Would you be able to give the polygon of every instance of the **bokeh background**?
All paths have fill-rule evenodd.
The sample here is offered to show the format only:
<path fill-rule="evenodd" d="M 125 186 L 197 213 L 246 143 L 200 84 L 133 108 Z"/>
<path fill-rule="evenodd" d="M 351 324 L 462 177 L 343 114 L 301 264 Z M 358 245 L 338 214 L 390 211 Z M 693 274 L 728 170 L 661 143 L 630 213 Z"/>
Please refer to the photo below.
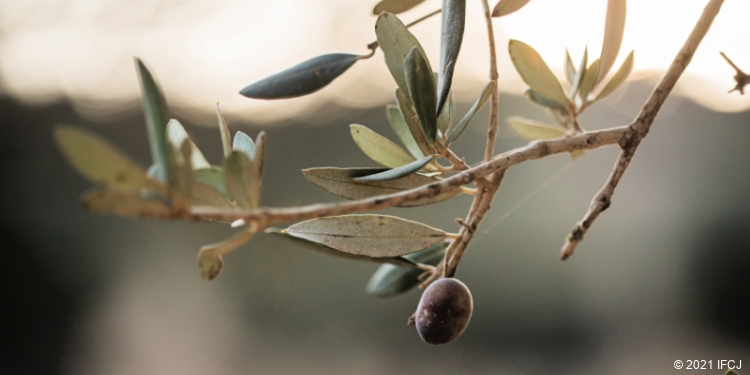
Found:
<path fill-rule="evenodd" d="M 721 50 L 750 71 L 749 34 L 741 21 L 748 13 L 743 1 L 729 0 L 695 60 L 662 111 L 618 189 L 611 208 L 599 218 L 574 257 L 563 263 L 558 260 L 559 246 L 608 175 L 617 154 L 615 148 L 594 149 L 573 163 L 564 154 L 512 168 L 457 274 L 472 289 L 476 309 L 469 328 L 458 341 L 441 347 L 427 346 L 405 322 L 418 303 L 418 290 L 387 300 L 365 295 L 364 286 L 377 265 L 330 258 L 261 234 L 226 258 L 225 271 L 210 284 L 199 278 L 195 260 L 198 247 L 224 238 L 233 232 L 220 224 L 147 221 L 89 215 L 80 209 L 77 197 L 90 186 L 64 162 L 51 137 L 57 124 L 70 124 L 89 129 L 111 140 L 145 166 L 149 157 L 132 56 L 144 58 L 161 81 L 174 116 L 184 123 L 210 160 L 222 157 L 213 104 L 220 102 L 231 128 L 254 135 L 262 129 L 269 134 L 263 205 L 286 206 L 338 200 L 306 183 L 299 170 L 315 166 L 373 166 L 349 138 L 348 123 L 361 123 L 391 137 L 383 106 L 391 100 L 393 84 L 379 54 L 356 65 L 331 86 L 309 97 L 277 102 L 259 102 L 242 98 L 236 91 L 255 80 L 310 57 L 335 50 L 362 54 L 373 37 L 372 1 L 180 1 L 0 0 L 0 208 L 0 246 L 3 256 L 0 374 L 385 374 L 529 374 L 649 374 L 684 373 L 673 368 L 674 360 L 713 360 L 713 370 L 691 372 L 722 375 L 718 360 L 735 360 L 750 368 L 750 327 L 745 306 L 750 297 L 750 172 L 750 97 L 729 93 L 734 72 L 718 54 Z M 537 48 L 558 73 L 566 45 L 576 60 L 587 43 L 592 54 L 599 53 L 605 2 L 535 0 L 520 12 L 495 22 L 501 69 L 501 114 L 544 119 L 542 112 L 519 96 L 523 89 L 504 50 L 509 37 L 521 39 Z M 630 2 L 624 50 L 636 49 L 636 69 L 632 81 L 581 118 L 587 130 L 629 123 L 699 15 L 704 2 L 692 1 Z M 469 1 L 467 34 L 456 75 L 457 114 L 466 112 L 486 79 L 486 40 L 479 2 Z M 419 209 L 391 209 L 384 211 L 452 231 L 471 200 L 466 196 Z M 487 118 L 485 109 L 455 147 L 470 162 L 480 161 Z M 437 60 L 439 19 L 413 28 L 432 58 Z M 525 144 L 501 125 L 498 150 Z M 441 5 L 429 0 L 401 17 L 409 21 Z"/>

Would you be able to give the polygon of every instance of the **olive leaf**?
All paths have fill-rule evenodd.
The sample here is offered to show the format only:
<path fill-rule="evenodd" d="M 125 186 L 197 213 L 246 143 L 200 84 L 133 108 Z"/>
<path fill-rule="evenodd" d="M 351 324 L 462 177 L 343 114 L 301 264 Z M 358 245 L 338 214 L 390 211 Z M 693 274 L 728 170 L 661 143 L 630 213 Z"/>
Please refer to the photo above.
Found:
<path fill-rule="evenodd" d="M 634 51 L 631 51 L 617 71 L 602 89 L 595 97 L 595 101 L 601 100 L 613 92 L 625 81 L 632 71 L 633 67 Z"/>
<path fill-rule="evenodd" d="M 412 137 L 420 149 L 422 154 L 426 156 L 431 155 L 435 152 L 434 147 L 432 142 L 430 142 L 410 100 L 400 88 L 397 88 L 395 92 L 396 99 L 400 112 L 408 127 Z"/>
<path fill-rule="evenodd" d="M 232 146 L 232 150 L 243 152 L 251 160 L 255 160 L 256 149 L 256 145 L 252 139 L 245 133 L 241 131 L 237 131 L 234 138 Z"/>
<path fill-rule="evenodd" d="M 518 116 L 511 116 L 506 119 L 506 123 L 512 131 L 523 138 L 530 140 L 551 139 L 562 137 L 566 135 L 566 131 L 558 127 L 553 126 Z"/>
<path fill-rule="evenodd" d="M 430 68 L 426 58 L 417 48 L 412 48 L 406 58 L 404 65 L 404 71 L 410 100 L 414 106 L 415 111 L 427 138 L 433 145 L 436 139 L 437 129 L 436 94 L 433 73 Z"/>
<path fill-rule="evenodd" d="M 524 96 L 533 103 L 546 108 L 557 108 L 567 112 L 567 109 L 564 104 L 554 101 L 541 95 L 532 89 L 528 89 L 524 92 Z"/>
<path fill-rule="evenodd" d="M 272 75 L 245 87 L 239 93 L 249 98 L 270 100 L 292 98 L 309 94 L 321 89 L 329 84 L 347 70 L 363 56 L 358 55 L 341 53 L 332 53 L 319 56 L 305 61 L 278 73 Z"/>
<path fill-rule="evenodd" d="M 382 13 L 378 18 L 376 22 L 375 29 L 377 40 L 384 54 L 387 67 L 391 73 L 399 88 L 405 93 L 409 92 L 405 76 L 404 67 L 406 58 L 412 48 L 417 48 L 423 56 L 427 56 L 418 41 L 397 16 L 390 13 Z M 431 74 L 432 70 L 428 61 L 426 70 Z"/>
<path fill-rule="evenodd" d="M 383 12 L 387 12 L 395 14 L 401 13 L 409 10 L 421 3 L 425 0 L 382 0 L 374 7 L 373 12 L 374 15 L 378 15 Z"/>
<path fill-rule="evenodd" d="M 247 154 L 241 151 L 235 150 L 226 159 L 224 169 L 224 177 L 227 192 L 229 196 L 239 207 L 246 208 L 254 208 L 258 205 L 260 194 L 260 179 L 257 173 L 257 168 L 247 155 Z"/>
<path fill-rule="evenodd" d="M 190 138 L 187 132 L 178 120 L 172 119 L 167 123 L 166 130 L 166 139 L 174 145 L 180 145 L 185 141 L 187 141 L 191 147 L 191 156 L 190 163 L 193 169 L 207 168 L 211 166 L 202 153 Z"/>
<path fill-rule="evenodd" d="M 223 267 L 223 255 L 229 253 L 250 240 L 255 233 L 256 230 L 248 229 L 226 240 L 216 243 L 202 246 L 199 251 L 197 259 L 199 271 L 201 275 L 205 280 L 210 281 L 216 278 L 220 273 Z"/>
<path fill-rule="evenodd" d="M 380 181 L 362 181 L 357 178 L 388 170 L 381 168 L 346 168 L 322 167 L 302 170 L 304 177 L 311 183 L 334 195 L 347 199 L 356 200 L 381 195 L 395 193 L 412 189 L 439 181 L 434 178 L 415 173 L 396 179 Z M 455 189 L 435 197 L 415 200 L 408 200 L 399 206 L 408 207 L 418 206 L 441 202 L 461 194 L 461 189 Z"/>
<path fill-rule="evenodd" d="M 529 87 L 543 96 L 560 103 L 567 104 L 569 101 L 562 88 L 561 84 L 544 61 L 537 51 L 528 45 L 518 40 L 510 40 L 508 46 L 511 59 L 517 71 L 523 80 Z"/>
<path fill-rule="evenodd" d="M 396 179 L 409 175 L 418 171 L 424 167 L 435 158 L 431 155 L 401 166 L 399 167 L 388 170 L 370 175 L 356 178 L 359 181 L 382 181 Z"/>
<path fill-rule="evenodd" d="M 224 157 L 228 157 L 232 150 L 232 146 L 231 135 L 229 131 L 228 127 L 220 111 L 219 104 L 217 101 L 216 108 L 217 118 L 218 122 L 224 155 Z"/>
<path fill-rule="evenodd" d="M 410 127 L 407 123 L 401 111 L 397 105 L 387 105 L 386 112 L 387 118 L 392 128 L 409 152 L 415 159 L 425 156 L 411 133 Z"/>
<path fill-rule="evenodd" d="M 265 162 L 266 140 L 266 134 L 264 131 L 260 131 L 256 138 L 255 143 L 256 147 L 255 151 L 255 155 L 253 159 L 254 165 L 256 169 L 255 174 L 257 174 L 258 180 L 258 188 L 260 191 L 260 186 L 262 183 L 262 178 L 264 170 Z"/>
<path fill-rule="evenodd" d="M 391 264 L 400 266 L 407 269 L 416 267 L 415 263 L 405 257 L 380 257 L 376 258 L 368 256 L 345 253 L 322 244 L 307 240 L 307 239 L 295 237 L 288 234 L 282 229 L 274 227 L 269 227 L 263 231 L 310 250 L 345 259 Z"/>
<path fill-rule="evenodd" d="M 137 73 L 141 89 L 142 105 L 144 112 L 151 154 L 154 163 L 158 166 L 156 178 L 161 181 L 167 181 L 167 174 L 168 153 L 165 136 L 165 127 L 168 121 L 168 110 L 165 98 L 159 84 L 144 63 L 139 58 L 134 58 Z"/>
<path fill-rule="evenodd" d="M 626 18 L 626 0 L 608 0 L 604 36 L 600 58 L 600 62 L 598 74 L 596 80 L 596 84 L 600 83 L 605 77 L 614 64 L 620 49 L 623 37 Z"/>
<path fill-rule="evenodd" d="M 234 207 L 224 193 L 217 188 L 213 186 L 198 182 L 197 183 L 197 177 L 191 186 L 191 193 L 190 200 L 191 206 L 202 206 L 226 208 Z"/>
<path fill-rule="evenodd" d="M 448 137 L 447 144 L 450 144 L 456 141 L 462 134 L 477 112 L 490 98 L 496 87 L 496 81 L 490 81 L 484 88 L 480 96 L 462 119 L 455 127 L 450 130 Z"/>
<path fill-rule="evenodd" d="M 587 100 L 589 95 L 595 87 L 600 65 L 600 60 L 596 58 L 589 66 L 586 70 L 581 81 L 580 87 L 578 91 L 578 95 L 583 101 Z"/>
<path fill-rule="evenodd" d="M 438 69 L 438 82 L 437 86 L 438 97 L 436 113 L 440 113 L 448 100 L 452 82 L 454 70 L 463 39 L 465 24 L 465 16 L 466 0 L 443 0 L 442 13 L 441 44 L 440 61 Z"/>
<path fill-rule="evenodd" d="M 500 0 L 493 9 L 492 13 L 492 17 L 501 17 L 512 13 L 520 9 L 527 4 L 531 0 Z"/>
<path fill-rule="evenodd" d="M 148 189 L 160 192 L 164 192 L 164 185 L 148 177 L 146 171 L 136 164 L 110 144 L 104 140 L 83 130 L 62 126 L 55 129 L 55 139 L 59 147 L 70 164 L 84 177 L 94 183 L 117 189 L 136 191 L 142 189 Z"/>
<path fill-rule="evenodd" d="M 223 173 L 223 169 L 215 166 L 211 166 L 207 168 L 196 169 L 193 171 L 194 181 L 203 184 L 212 188 L 224 195 L 227 195 L 224 179 Z"/>
<path fill-rule="evenodd" d="M 365 288 L 367 293 L 380 297 L 390 297 L 405 293 L 420 283 L 419 276 L 426 271 L 412 267 L 406 267 L 390 264 L 382 264 L 376 271 L 369 280 Z M 406 255 L 403 257 L 417 263 L 435 266 L 443 259 L 448 242 L 441 242 L 419 252 Z"/>
<path fill-rule="evenodd" d="M 447 235 L 444 231 L 416 222 L 392 216 L 382 215 L 345 215 L 319 218 L 301 222 L 288 227 L 284 232 L 292 236 L 323 244 L 337 250 L 352 254 L 374 257 L 392 257 L 404 255 L 425 249 L 444 240 Z"/>
<path fill-rule="evenodd" d="M 588 63 L 588 48 L 586 47 L 583 54 L 582 58 L 576 73 L 574 81 L 572 85 L 570 96 L 571 100 L 573 100 L 578 92 L 581 86 L 586 72 L 586 68 Z"/>
<path fill-rule="evenodd" d="M 576 79 L 577 72 L 576 68 L 573 64 L 571 57 L 567 48 L 566 47 L 565 53 L 566 51 L 565 64 L 565 69 L 564 71 L 566 79 L 569 84 L 573 85 Z"/>
<path fill-rule="evenodd" d="M 138 192 L 96 188 L 83 194 L 81 201 L 82 207 L 88 212 L 96 214 L 116 215 L 121 216 L 139 218 L 168 219 L 173 217 L 172 209 L 169 205 L 162 201 L 141 196 Z"/>
<path fill-rule="evenodd" d="M 378 134 L 367 127 L 362 125 L 352 124 L 350 127 L 351 134 L 354 141 L 363 152 L 374 161 L 389 168 L 396 168 L 416 160 L 400 147 L 388 139 Z"/>
<path fill-rule="evenodd" d="M 172 205 L 179 209 L 186 209 L 190 201 L 193 194 L 192 189 L 194 182 L 193 172 L 191 164 L 192 154 L 192 147 L 189 139 L 185 139 L 180 143 L 175 143 L 170 138 L 167 147 L 169 152 L 168 167 L 168 183 L 173 200 Z"/>
<path fill-rule="evenodd" d="M 448 94 L 447 104 L 443 106 L 442 110 L 438 113 L 437 124 L 437 128 L 441 133 L 443 137 L 445 137 L 452 123 L 455 110 L 455 102 L 454 102 L 452 90 L 450 90 Z"/>

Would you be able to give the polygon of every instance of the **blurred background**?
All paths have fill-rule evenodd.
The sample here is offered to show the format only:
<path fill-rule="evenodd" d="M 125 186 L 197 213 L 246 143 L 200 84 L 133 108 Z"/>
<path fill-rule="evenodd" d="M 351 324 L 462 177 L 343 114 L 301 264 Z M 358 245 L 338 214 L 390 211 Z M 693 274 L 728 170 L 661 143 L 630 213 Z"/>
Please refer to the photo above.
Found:
<path fill-rule="evenodd" d="M 52 129 L 60 123 L 91 129 L 116 144 L 145 167 L 150 161 L 132 56 L 145 60 L 163 85 L 173 116 L 183 122 L 208 158 L 218 163 L 222 154 L 213 106 L 220 101 L 231 130 L 269 133 L 263 205 L 287 206 L 339 200 L 305 182 L 299 169 L 317 166 L 373 166 L 349 137 L 348 124 L 358 122 L 394 139 L 382 107 L 391 101 L 393 84 L 380 54 L 361 62 L 327 88 L 306 98 L 269 102 L 249 100 L 236 93 L 245 85 L 313 56 L 330 52 L 364 53 L 374 37 L 373 1 L 178 1 L 0 0 L 0 174 L 0 241 L 5 265 L 2 282 L 3 314 L 0 374 L 323 374 L 340 373 L 647 374 L 684 373 L 673 368 L 674 360 L 713 360 L 712 374 L 724 374 L 717 361 L 734 360 L 750 367 L 750 326 L 744 306 L 750 295 L 750 173 L 750 97 L 726 92 L 734 86 L 732 69 L 719 55 L 719 50 L 750 71 L 746 1 L 728 0 L 698 54 L 661 112 L 618 189 L 611 208 L 600 217 L 570 261 L 559 262 L 557 254 L 567 232 L 583 214 L 610 171 L 618 152 L 613 147 L 590 151 L 573 163 L 565 154 L 512 168 L 457 274 L 474 294 L 475 312 L 467 332 L 457 341 L 441 348 L 424 344 L 406 321 L 420 299 L 418 290 L 387 300 L 365 295 L 364 286 L 377 265 L 330 258 L 262 234 L 227 257 L 223 274 L 210 284 L 200 279 L 195 262 L 198 247 L 228 237 L 233 231 L 219 224 L 147 221 L 89 215 L 78 206 L 78 196 L 90 186 L 67 165 L 52 141 Z M 516 14 L 494 21 L 501 69 L 501 113 L 544 120 L 544 113 L 521 97 L 524 88 L 504 50 L 509 37 L 534 46 L 561 77 L 566 46 L 576 62 L 588 44 L 590 56 L 599 54 L 606 2 L 535 0 Z M 635 48 L 635 73 L 623 87 L 582 117 L 585 129 L 598 129 L 630 123 L 704 7 L 704 1 L 634 1 L 628 1 L 628 18 L 621 57 Z M 454 84 L 458 117 L 465 113 L 487 80 L 487 40 L 479 2 L 467 1 L 468 25 Z M 461 196 L 442 204 L 413 209 L 391 209 L 383 211 L 455 232 L 455 217 L 463 217 L 471 199 Z M 487 116 L 485 108 L 454 148 L 472 164 L 482 158 Z M 437 62 L 439 18 L 412 28 L 432 60 Z M 429 0 L 401 16 L 407 22 L 441 6 L 438 0 Z M 498 151 L 525 144 L 501 125 Z"/>

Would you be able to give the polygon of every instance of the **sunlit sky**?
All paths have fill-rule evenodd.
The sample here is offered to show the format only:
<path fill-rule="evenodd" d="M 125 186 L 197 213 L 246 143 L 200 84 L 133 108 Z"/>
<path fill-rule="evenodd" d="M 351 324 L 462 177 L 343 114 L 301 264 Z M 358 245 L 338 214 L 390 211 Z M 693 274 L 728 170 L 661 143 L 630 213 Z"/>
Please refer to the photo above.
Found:
<path fill-rule="evenodd" d="M 376 1 L 329 0 L 325 1 L 293 0 L 260 1 L 254 0 L 102 0 L 0 0 L 0 91 L 32 103 L 44 103 L 69 97 L 86 116 L 110 115 L 132 107 L 139 90 L 133 65 L 133 55 L 144 59 L 162 83 L 171 106 L 198 114 L 210 114 L 218 101 L 229 116 L 241 116 L 259 122 L 270 121 L 312 113 L 323 103 L 335 102 L 344 107 L 364 107 L 390 102 L 395 84 L 388 74 L 380 52 L 372 59 L 359 62 L 339 80 L 313 96 L 283 101 L 263 102 L 242 97 L 237 92 L 247 84 L 312 57 L 329 52 L 367 53 L 366 45 L 374 40 L 375 17 L 370 13 Z M 521 94 L 525 88 L 512 67 L 505 48 L 509 37 L 521 40 L 535 47 L 562 79 L 562 65 L 566 46 L 576 62 L 587 44 L 591 55 L 597 56 L 601 48 L 606 0 L 532 0 L 523 10 L 494 21 L 501 69 L 501 91 Z M 726 94 L 733 86 L 734 71 L 718 54 L 722 50 L 741 67 L 750 72 L 750 27 L 745 26 L 750 7 L 748 0 L 728 0 L 676 90 L 707 107 L 723 111 L 743 111 L 750 108 L 750 95 Z M 634 78 L 642 78 L 665 68 L 671 62 L 708 0 L 629 0 L 624 42 L 616 68 L 630 49 L 635 49 Z M 480 1 L 469 0 L 467 6 L 467 34 L 457 66 L 455 89 L 458 99 L 473 100 L 487 79 L 488 64 L 487 40 Z M 440 20 L 438 16 L 413 28 L 432 61 L 438 60 Z M 430 0 L 399 16 L 407 23 L 439 7 L 441 0 Z"/>

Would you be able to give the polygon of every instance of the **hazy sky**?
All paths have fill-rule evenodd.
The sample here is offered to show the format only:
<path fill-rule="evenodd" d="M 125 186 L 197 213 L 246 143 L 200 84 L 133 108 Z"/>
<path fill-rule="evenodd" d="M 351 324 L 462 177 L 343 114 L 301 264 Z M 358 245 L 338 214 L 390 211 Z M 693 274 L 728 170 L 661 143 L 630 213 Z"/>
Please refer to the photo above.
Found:
<path fill-rule="evenodd" d="M 294 117 L 298 112 L 331 100 L 348 107 L 376 105 L 391 100 L 394 85 L 382 61 L 382 54 L 356 64 L 342 79 L 312 97 L 271 103 L 248 100 L 237 93 L 241 88 L 261 78 L 319 54 L 331 52 L 367 53 L 366 45 L 374 39 L 374 17 L 371 13 L 375 1 L 330 0 L 326 1 L 284 0 L 273 1 L 145 0 L 44 0 L 0 0 L 0 90 L 31 102 L 45 102 L 70 96 L 85 115 L 116 113 L 139 94 L 131 57 L 138 56 L 146 61 L 164 86 L 170 106 L 210 114 L 218 100 L 226 113 L 251 117 L 257 121 Z M 503 91 L 520 94 L 524 89 L 508 58 L 505 47 L 509 38 L 520 39 L 536 48 L 561 77 L 565 46 L 576 61 L 587 44 L 591 57 L 599 54 L 606 1 L 593 0 L 533 0 L 522 11 L 494 21 L 502 71 L 500 87 Z M 750 97 L 725 94 L 733 85 L 734 72 L 718 53 L 723 51 L 750 72 L 750 51 L 746 49 L 750 28 L 742 27 L 750 8 L 748 1 L 728 0 L 678 88 L 707 107 L 730 112 L 750 109 Z M 700 0 L 629 0 L 625 35 L 620 59 L 635 48 L 635 77 L 643 77 L 647 72 L 667 67 L 707 1 Z M 474 100 L 487 77 L 487 40 L 479 1 L 468 1 L 466 38 L 458 64 L 455 89 L 459 99 Z M 438 17 L 412 29 L 433 61 L 439 52 Z M 439 7 L 440 0 L 430 0 L 399 16 L 407 23 Z"/>

